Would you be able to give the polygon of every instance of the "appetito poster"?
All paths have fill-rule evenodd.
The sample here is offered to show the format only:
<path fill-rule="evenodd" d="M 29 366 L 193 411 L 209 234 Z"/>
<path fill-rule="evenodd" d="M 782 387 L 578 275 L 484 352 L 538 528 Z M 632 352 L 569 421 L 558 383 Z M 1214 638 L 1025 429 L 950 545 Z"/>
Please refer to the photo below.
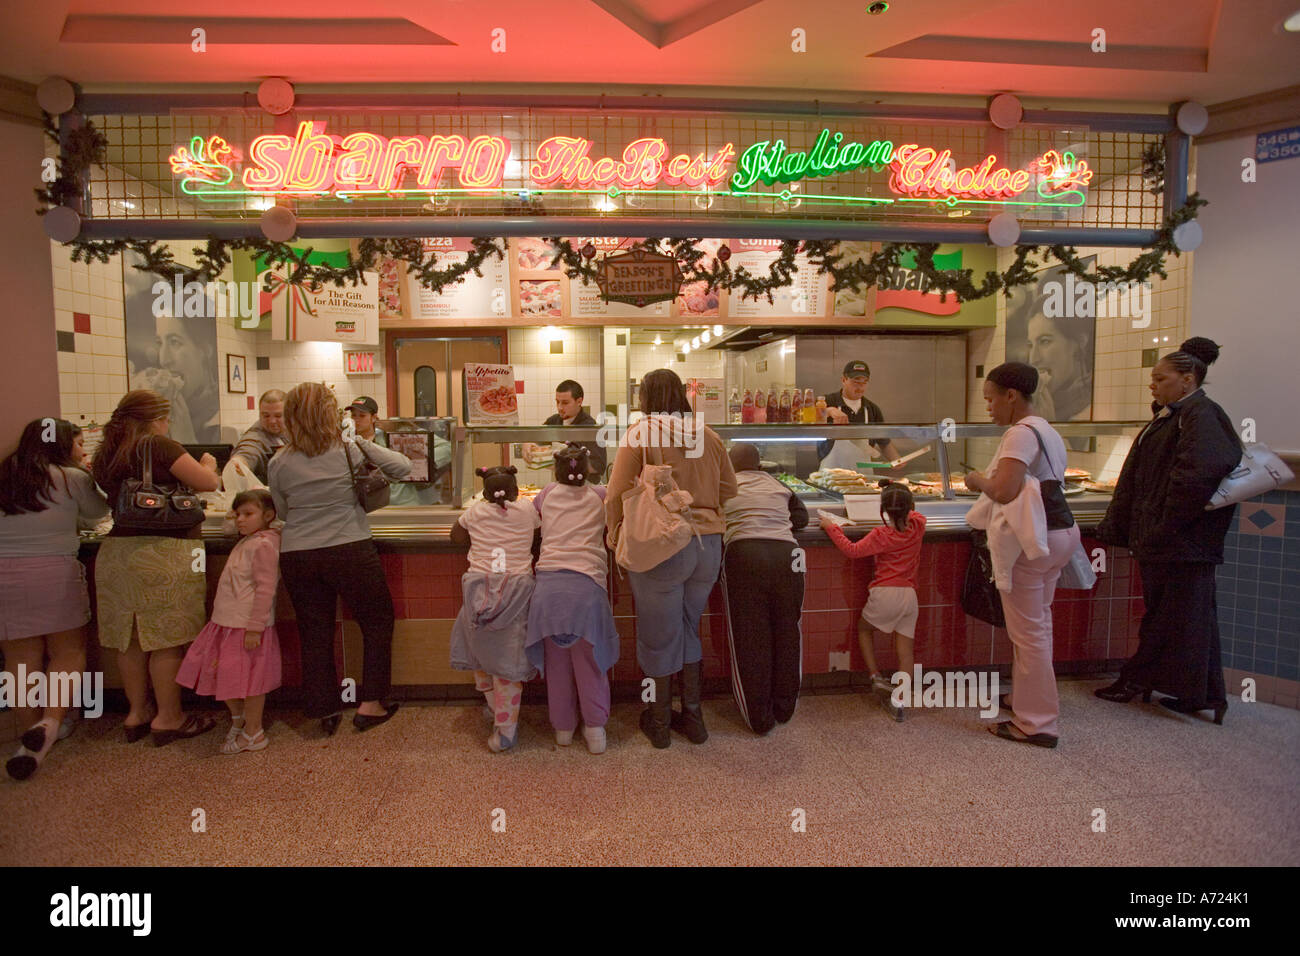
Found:
<path fill-rule="evenodd" d="M 499 260 L 491 256 L 484 264 L 482 277 L 470 272 L 459 282 L 445 286 L 441 291 L 435 291 L 424 286 L 409 274 L 405 276 L 406 296 L 411 318 L 481 318 L 503 316 L 509 312 L 509 256 Z M 466 262 L 472 249 L 472 241 L 469 237 L 422 238 L 422 250 L 426 256 L 436 254 L 438 268 L 448 268 Z"/>
<path fill-rule="evenodd" d="M 513 365 L 497 365 L 481 363 L 466 363 L 463 368 L 463 377 L 466 393 L 466 421 L 472 425 L 518 425 L 519 421 L 516 380 Z"/>
<path fill-rule="evenodd" d="M 283 341 L 324 341 L 379 345 L 378 300 L 379 275 L 374 272 L 363 273 L 365 281 L 354 286 L 325 284 L 314 287 L 287 283 L 285 270 L 271 270 L 258 276 L 259 288 L 270 288 L 271 292 L 262 294 L 270 299 L 272 339 Z"/>
<path fill-rule="evenodd" d="M 821 316 L 825 314 L 827 279 L 811 267 L 806 255 L 798 254 L 795 261 L 799 271 L 794 274 L 792 285 L 775 291 L 772 303 L 764 296 L 754 299 L 744 299 L 738 294 L 729 295 L 728 313 L 732 317 L 755 318 L 784 317 L 804 315 Z M 738 239 L 733 241 L 730 265 L 734 271 L 742 266 L 754 275 L 766 276 L 773 262 L 779 257 L 781 241 L 773 239 Z"/>

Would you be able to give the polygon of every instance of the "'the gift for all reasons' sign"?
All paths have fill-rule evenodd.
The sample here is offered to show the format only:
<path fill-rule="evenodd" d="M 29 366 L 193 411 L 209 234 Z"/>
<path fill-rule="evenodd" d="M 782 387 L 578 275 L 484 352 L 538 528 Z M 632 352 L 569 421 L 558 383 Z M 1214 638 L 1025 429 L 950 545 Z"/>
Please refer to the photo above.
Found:
<path fill-rule="evenodd" d="M 366 283 L 353 286 L 291 284 L 280 271 L 262 274 L 263 288 L 270 288 L 272 339 L 287 341 L 334 341 L 365 345 L 378 344 L 378 274 L 364 273 Z"/>
<path fill-rule="evenodd" d="M 605 300 L 641 306 L 676 299 L 684 277 L 677 260 L 671 256 L 635 249 L 626 253 L 613 255 L 602 259 L 598 267 L 599 275 L 597 281 Z"/>

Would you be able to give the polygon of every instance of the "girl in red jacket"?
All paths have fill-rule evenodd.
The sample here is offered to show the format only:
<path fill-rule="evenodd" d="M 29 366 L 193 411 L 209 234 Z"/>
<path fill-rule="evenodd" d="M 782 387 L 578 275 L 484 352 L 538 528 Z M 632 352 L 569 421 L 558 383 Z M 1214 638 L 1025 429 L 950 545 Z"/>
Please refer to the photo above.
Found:
<path fill-rule="evenodd" d="M 878 666 L 873 647 L 876 636 L 885 641 L 892 636 L 900 670 L 911 675 L 914 662 L 914 635 L 918 612 L 916 577 L 927 518 L 914 510 L 913 496 L 906 487 L 890 483 L 881 494 L 882 525 L 857 542 L 850 542 L 838 525 L 824 515 L 820 523 L 839 550 L 851 559 L 876 556 L 874 575 L 869 586 L 869 597 L 858 623 L 859 646 L 870 672 L 874 688 L 881 693 L 886 707 L 898 722 L 902 720 L 902 710 L 888 699 L 894 686 Z"/>

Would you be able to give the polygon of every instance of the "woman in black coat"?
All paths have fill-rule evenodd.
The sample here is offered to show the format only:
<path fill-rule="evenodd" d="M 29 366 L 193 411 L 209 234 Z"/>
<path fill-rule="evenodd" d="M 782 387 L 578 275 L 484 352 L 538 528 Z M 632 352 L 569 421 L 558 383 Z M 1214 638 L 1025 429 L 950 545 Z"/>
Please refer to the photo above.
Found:
<path fill-rule="evenodd" d="M 1238 465 L 1243 449 L 1227 415 L 1201 388 L 1208 367 L 1220 354 L 1216 343 L 1196 336 L 1159 361 L 1152 371 L 1153 419 L 1138 436 L 1124 464 L 1112 502 L 1097 534 L 1104 543 L 1128 547 L 1139 563 L 1145 607 L 1137 653 L 1122 667 L 1118 682 L 1095 692 L 1100 698 L 1125 703 L 1140 691 L 1148 701 L 1152 690 L 1171 695 L 1159 703 L 1181 714 L 1212 708 L 1219 725 L 1227 708 L 1217 619 L 1215 566 L 1223 562 L 1223 545 L 1236 506 L 1206 511 L 1205 506 L 1223 479 Z"/>

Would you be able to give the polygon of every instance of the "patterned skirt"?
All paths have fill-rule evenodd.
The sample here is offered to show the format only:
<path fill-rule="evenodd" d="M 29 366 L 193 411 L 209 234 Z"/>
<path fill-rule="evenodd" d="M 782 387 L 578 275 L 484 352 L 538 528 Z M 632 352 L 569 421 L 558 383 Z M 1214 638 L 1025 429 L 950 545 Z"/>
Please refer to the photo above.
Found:
<path fill-rule="evenodd" d="M 105 538 L 99 549 L 95 564 L 98 639 L 103 647 L 123 651 L 129 648 L 134 623 L 141 648 L 147 652 L 190 644 L 205 625 L 206 575 L 193 569 L 193 548 L 203 546 L 201 540 L 150 536 Z"/>

